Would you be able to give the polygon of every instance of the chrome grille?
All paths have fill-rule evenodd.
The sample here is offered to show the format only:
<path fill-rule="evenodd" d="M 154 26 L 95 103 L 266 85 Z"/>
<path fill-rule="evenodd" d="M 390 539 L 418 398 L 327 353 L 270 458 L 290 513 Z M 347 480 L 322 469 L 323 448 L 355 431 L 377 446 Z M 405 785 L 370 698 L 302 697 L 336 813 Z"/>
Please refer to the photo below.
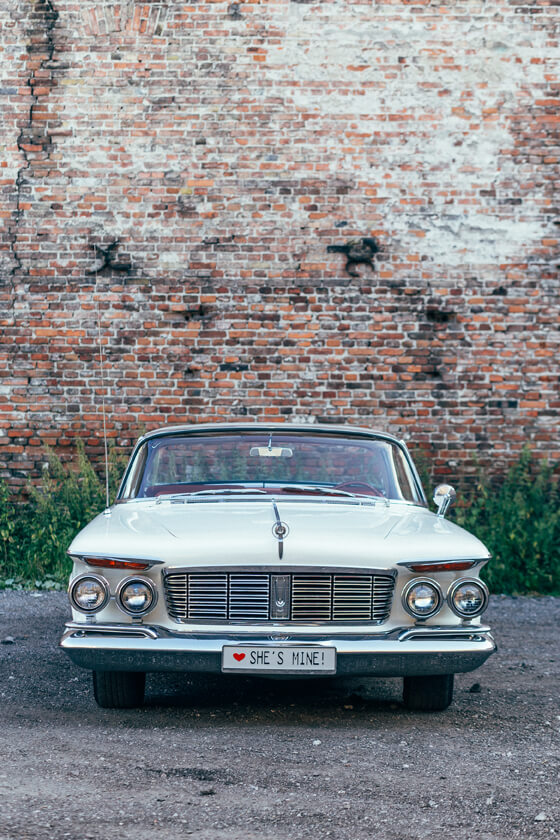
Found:
<path fill-rule="evenodd" d="M 226 621 L 261 622 L 271 620 L 271 574 L 247 572 L 223 573 L 196 573 L 171 573 L 164 577 L 168 612 L 171 617 L 179 622 L 202 621 L 219 623 Z M 290 576 L 290 609 L 286 619 L 296 622 L 369 622 L 380 624 L 387 620 L 390 612 L 395 581 L 391 575 L 351 573 L 314 573 L 292 572 Z"/>
<path fill-rule="evenodd" d="M 245 620 L 249 619 L 260 620 L 267 620 L 269 616 L 269 605 L 270 575 L 264 574 L 260 575 L 254 574 L 229 574 L 229 600 L 228 619 L 233 620 Z"/>
<path fill-rule="evenodd" d="M 185 611 L 185 617 L 189 619 L 206 618 L 220 619 L 224 620 L 228 618 L 228 575 L 190 575 L 180 577 L 188 577 L 186 593 L 182 607 Z M 172 586 L 175 581 L 171 581 Z"/>
<path fill-rule="evenodd" d="M 292 582 L 291 619 L 297 621 L 303 620 L 320 621 L 331 621 L 332 614 L 333 588 L 331 575 L 293 575 Z"/>
<path fill-rule="evenodd" d="M 373 581 L 371 577 L 355 576 L 338 576 L 333 576 L 333 620 L 338 621 L 359 619 L 364 613 L 372 610 Z"/>

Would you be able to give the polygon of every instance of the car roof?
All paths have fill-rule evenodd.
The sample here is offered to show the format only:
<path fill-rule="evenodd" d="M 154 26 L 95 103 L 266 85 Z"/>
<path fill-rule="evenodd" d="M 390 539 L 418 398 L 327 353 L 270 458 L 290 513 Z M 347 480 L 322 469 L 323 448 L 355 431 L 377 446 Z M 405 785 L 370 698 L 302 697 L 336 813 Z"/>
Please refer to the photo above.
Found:
<path fill-rule="evenodd" d="M 343 434 L 381 438 L 402 444 L 403 442 L 391 434 L 378 430 L 342 424 L 326 424 L 273 422 L 225 422 L 173 425 L 158 428 L 144 434 L 140 439 L 141 441 L 156 437 L 180 434 L 187 434 L 203 432 L 252 432 L 275 431 L 288 434 L 292 432 L 317 433 Z"/>

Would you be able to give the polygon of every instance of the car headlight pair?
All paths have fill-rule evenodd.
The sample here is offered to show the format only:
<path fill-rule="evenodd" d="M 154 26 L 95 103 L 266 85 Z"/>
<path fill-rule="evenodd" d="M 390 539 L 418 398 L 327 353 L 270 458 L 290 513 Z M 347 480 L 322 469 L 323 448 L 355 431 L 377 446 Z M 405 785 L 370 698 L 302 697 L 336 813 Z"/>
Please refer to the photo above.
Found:
<path fill-rule="evenodd" d="M 473 618 L 479 615 L 485 610 L 488 603 L 488 589 L 482 581 L 471 579 L 461 579 L 452 584 L 447 593 L 447 602 L 452 611 L 457 615 L 463 618 Z M 440 610 L 444 602 L 444 597 L 440 587 L 435 581 L 428 579 L 412 580 L 405 588 L 403 592 L 403 604 L 408 613 L 417 618 L 430 618 Z"/>
<path fill-rule="evenodd" d="M 110 594 L 109 584 L 103 577 L 96 575 L 84 575 L 73 581 L 69 593 L 71 603 L 79 611 L 88 614 L 96 613 L 105 607 L 109 600 Z M 157 599 L 157 592 L 152 581 L 144 578 L 127 578 L 120 583 L 116 593 L 116 602 L 123 611 L 130 615 L 142 615 L 147 613 L 155 606 Z"/>

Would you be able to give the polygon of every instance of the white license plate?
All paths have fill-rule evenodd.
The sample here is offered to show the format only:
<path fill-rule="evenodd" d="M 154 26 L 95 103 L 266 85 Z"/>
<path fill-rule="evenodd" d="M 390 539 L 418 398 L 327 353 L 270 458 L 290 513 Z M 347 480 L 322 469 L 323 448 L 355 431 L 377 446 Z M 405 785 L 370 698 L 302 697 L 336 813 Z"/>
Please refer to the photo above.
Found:
<path fill-rule="evenodd" d="M 259 646 L 239 645 L 237 646 L 224 646 L 222 653 L 222 672 L 266 673 L 336 673 L 336 649 L 332 647 L 308 646 Z"/>

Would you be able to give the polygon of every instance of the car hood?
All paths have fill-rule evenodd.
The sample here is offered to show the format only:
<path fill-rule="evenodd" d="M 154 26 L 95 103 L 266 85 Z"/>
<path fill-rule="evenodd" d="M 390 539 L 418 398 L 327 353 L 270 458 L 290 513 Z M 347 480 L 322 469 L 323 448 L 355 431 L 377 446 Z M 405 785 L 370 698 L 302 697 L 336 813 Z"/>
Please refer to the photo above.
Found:
<path fill-rule="evenodd" d="M 353 500 L 269 498 L 265 500 L 255 499 L 137 500 L 116 505 L 97 517 L 76 536 L 68 552 L 72 554 L 160 560 L 170 567 L 203 566 L 291 565 L 386 568 L 405 560 L 481 559 L 490 556 L 485 546 L 471 534 L 422 507 L 405 503 L 380 501 L 360 503 Z M 280 519 L 287 531 L 282 540 L 275 536 L 274 529 Z"/>

